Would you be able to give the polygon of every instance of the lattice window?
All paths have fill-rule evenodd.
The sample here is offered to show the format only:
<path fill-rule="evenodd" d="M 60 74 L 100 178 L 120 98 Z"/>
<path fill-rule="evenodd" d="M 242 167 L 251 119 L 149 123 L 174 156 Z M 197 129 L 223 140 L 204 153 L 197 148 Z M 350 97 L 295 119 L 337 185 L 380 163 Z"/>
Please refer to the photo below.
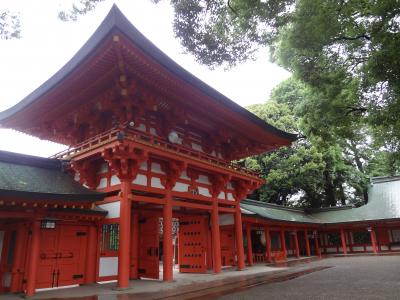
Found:
<path fill-rule="evenodd" d="M 361 232 L 353 232 L 353 236 L 354 244 L 371 244 L 371 237 L 369 232 L 365 232 L 359 231 Z"/>
<path fill-rule="evenodd" d="M 101 253 L 113 252 L 118 251 L 119 247 L 119 224 L 103 224 L 102 228 L 101 239 Z"/>
<path fill-rule="evenodd" d="M 328 245 L 334 246 L 338 246 L 341 245 L 341 235 L 338 233 L 328 233 L 327 235 L 327 239 Z"/>

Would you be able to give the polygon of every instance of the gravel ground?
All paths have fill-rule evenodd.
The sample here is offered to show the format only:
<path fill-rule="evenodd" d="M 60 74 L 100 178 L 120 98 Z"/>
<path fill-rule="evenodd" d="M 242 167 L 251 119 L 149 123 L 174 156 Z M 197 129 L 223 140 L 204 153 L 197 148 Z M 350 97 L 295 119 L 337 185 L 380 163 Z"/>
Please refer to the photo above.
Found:
<path fill-rule="evenodd" d="M 290 280 L 278 283 L 264 284 L 235 293 L 217 298 L 220 299 L 280 299 L 338 299 L 342 300 L 347 299 L 355 300 L 362 299 L 400 299 L 400 256 L 361 256 L 357 257 L 331 258 L 309 263 L 307 267 L 325 266 L 333 266 L 331 268 L 309 274 Z"/>

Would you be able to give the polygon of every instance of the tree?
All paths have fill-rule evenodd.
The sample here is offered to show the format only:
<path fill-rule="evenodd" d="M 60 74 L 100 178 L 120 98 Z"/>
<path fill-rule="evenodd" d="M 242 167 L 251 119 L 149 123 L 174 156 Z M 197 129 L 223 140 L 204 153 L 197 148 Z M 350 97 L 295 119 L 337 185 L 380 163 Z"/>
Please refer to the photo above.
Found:
<path fill-rule="evenodd" d="M 20 38 L 20 32 L 21 34 L 20 25 L 20 21 L 19 16 L 17 13 L 13 13 L 8 10 L 3 10 L 5 11 L 0 11 L 0 39 L 9 39 Z"/>
<path fill-rule="evenodd" d="M 287 205 L 297 205 L 314 207 L 344 205 L 350 203 L 361 203 L 367 200 L 366 195 L 368 180 L 364 172 L 359 171 L 352 155 L 344 141 L 330 139 L 326 140 L 318 136 L 311 135 L 306 138 L 303 133 L 308 131 L 304 121 L 301 108 L 311 98 L 318 96 L 313 94 L 313 90 L 293 78 L 289 78 L 274 89 L 269 100 L 263 104 L 251 105 L 248 109 L 269 123 L 283 130 L 295 132 L 302 137 L 290 147 L 285 147 L 272 152 L 245 159 L 246 166 L 260 172 L 268 183 L 258 191 L 258 198 L 263 201 Z M 361 149 L 357 143 L 358 156 Z M 364 167 L 364 161 L 362 161 L 361 169 Z"/>
<path fill-rule="evenodd" d="M 269 46 L 271 57 L 281 65 L 292 72 L 294 76 L 315 89 L 315 93 L 320 95 L 313 103 L 320 113 L 307 120 L 309 128 L 317 134 L 321 123 L 330 126 L 338 133 L 346 137 L 347 131 L 355 123 L 365 122 L 370 125 L 372 134 L 380 145 L 389 148 L 391 152 L 400 150 L 400 73 L 400 61 L 397 54 L 400 44 L 400 2 L 393 0 L 360 1 L 356 0 L 300 0 L 296 1 L 258 0 L 203 1 L 199 0 L 171 0 L 175 12 L 174 27 L 176 36 L 181 40 L 183 46 L 202 63 L 213 67 L 219 65 L 230 66 L 250 58 L 259 47 Z"/>

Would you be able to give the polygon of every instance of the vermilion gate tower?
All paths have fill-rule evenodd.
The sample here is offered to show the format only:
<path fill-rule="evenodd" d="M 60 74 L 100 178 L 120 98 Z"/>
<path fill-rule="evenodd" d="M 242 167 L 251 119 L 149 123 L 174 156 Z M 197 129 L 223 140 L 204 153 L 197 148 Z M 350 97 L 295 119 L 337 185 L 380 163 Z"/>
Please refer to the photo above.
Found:
<path fill-rule="evenodd" d="M 95 203 L 108 212 L 107 217 L 98 223 L 98 259 L 94 267 L 98 271 L 95 280 L 118 279 L 119 288 L 127 288 L 129 279 L 143 277 L 158 277 L 158 257 L 163 254 L 163 280 L 173 280 L 173 250 L 172 219 L 180 220 L 178 259 L 181 272 L 203 272 L 211 266 L 215 272 L 221 272 L 220 219 L 222 215 L 234 215 L 236 263 L 239 269 L 244 269 L 244 260 L 240 201 L 264 182 L 256 174 L 237 165 L 232 161 L 290 144 L 295 137 L 270 126 L 199 80 L 172 61 L 134 28 L 115 5 L 96 32 L 71 60 L 56 74 L 21 102 L 0 115 L 1 125 L 44 139 L 68 145 L 68 149 L 54 157 L 67 161 L 77 181 L 91 189 L 104 193 L 104 199 Z M 158 246 L 158 218 L 162 218 L 162 250 Z M 40 249 L 33 249 L 34 253 L 39 256 Z"/>

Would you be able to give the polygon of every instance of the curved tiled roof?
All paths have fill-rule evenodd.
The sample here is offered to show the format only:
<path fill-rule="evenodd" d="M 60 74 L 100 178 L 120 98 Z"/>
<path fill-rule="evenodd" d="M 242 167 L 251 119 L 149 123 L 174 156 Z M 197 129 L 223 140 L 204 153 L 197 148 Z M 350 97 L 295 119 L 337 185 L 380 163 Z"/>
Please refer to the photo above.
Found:
<path fill-rule="evenodd" d="M 0 151 L 0 196 L 12 196 L 26 199 L 49 199 L 54 200 L 58 199 L 68 201 L 76 200 L 91 201 L 99 200 L 104 198 L 104 194 L 93 191 L 84 187 L 74 180 L 71 174 L 66 173 L 63 169 L 63 162 L 56 159 L 51 159 L 32 156 L 8 152 L 4 151 Z"/>
<path fill-rule="evenodd" d="M 300 223 L 325 224 L 334 224 L 371 221 L 400 219 L 400 177 L 383 177 L 381 178 L 372 180 L 372 184 L 369 189 L 369 201 L 367 204 L 357 208 L 347 206 L 343 207 L 336 207 L 313 210 L 294 209 L 277 205 L 269 204 L 251 200 L 245 200 L 241 202 L 241 207 L 246 210 L 251 212 L 262 218 L 276 221 L 280 221 Z"/>
<path fill-rule="evenodd" d="M 196 89 L 207 95 L 232 111 L 246 118 L 259 127 L 289 141 L 295 140 L 297 135 L 285 132 L 270 125 L 217 91 L 184 69 L 176 63 L 160 50 L 135 28 L 122 13 L 115 4 L 114 4 L 108 15 L 95 32 L 79 51 L 75 55 L 70 61 L 48 80 L 21 101 L 12 107 L 0 113 L 0 124 L 4 124 L 4 122 L 34 103 L 49 91 L 60 83 L 80 65 L 81 65 L 90 54 L 94 52 L 104 39 L 112 33 L 116 31 L 123 33 L 126 37 L 146 54 L 173 74 L 186 82 Z"/>

